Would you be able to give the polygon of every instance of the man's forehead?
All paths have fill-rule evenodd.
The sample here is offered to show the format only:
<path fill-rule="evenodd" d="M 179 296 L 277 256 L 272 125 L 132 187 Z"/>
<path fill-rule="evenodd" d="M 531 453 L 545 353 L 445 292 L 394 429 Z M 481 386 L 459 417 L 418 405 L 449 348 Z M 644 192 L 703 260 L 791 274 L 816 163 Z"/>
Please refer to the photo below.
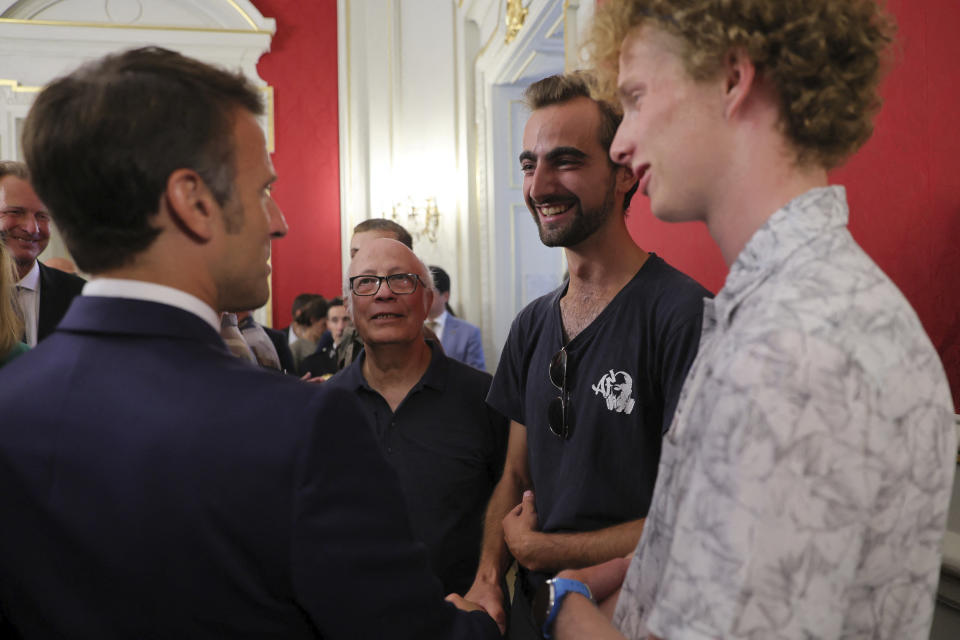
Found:
<path fill-rule="evenodd" d="M 587 98 L 578 98 L 567 102 L 538 109 L 532 112 L 524 131 L 523 140 L 523 150 L 539 155 L 559 147 L 575 147 L 585 151 L 593 151 L 593 146 L 599 146 L 599 110 L 595 102 Z"/>
<path fill-rule="evenodd" d="M 623 40 L 619 55 L 618 84 L 622 84 L 630 73 L 642 69 L 654 69 L 666 63 L 668 59 L 679 58 L 683 49 L 682 40 L 655 25 L 645 23 L 632 29 Z"/>
<path fill-rule="evenodd" d="M 408 272 L 419 272 L 419 262 L 414 253 L 402 243 L 391 238 L 378 238 L 369 242 L 351 261 L 350 270 L 351 275 L 362 273 L 372 273 L 381 271 L 385 273 Z"/>
<path fill-rule="evenodd" d="M 390 231 L 382 229 L 373 229 L 356 233 L 352 236 L 350 245 L 352 249 L 359 249 L 376 240 L 381 239 L 396 239 L 396 234 Z"/>
<path fill-rule="evenodd" d="M 9 175 L 0 178 L 0 200 L 8 204 L 16 203 L 21 206 L 29 206 L 41 210 L 45 208 L 29 182 L 16 176 Z"/>

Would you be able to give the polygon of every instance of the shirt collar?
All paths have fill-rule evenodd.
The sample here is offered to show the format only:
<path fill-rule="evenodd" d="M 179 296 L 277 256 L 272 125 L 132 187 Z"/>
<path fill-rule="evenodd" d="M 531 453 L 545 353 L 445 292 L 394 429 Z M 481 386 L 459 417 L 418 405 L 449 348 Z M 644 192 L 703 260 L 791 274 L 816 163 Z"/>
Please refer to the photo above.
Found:
<path fill-rule="evenodd" d="M 848 212 L 844 186 L 831 186 L 810 190 L 792 200 L 782 208 L 773 213 L 766 223 L 755 232 L 738 256 L 727 277 L 724 286 L 716 297 L 715 312 L 719 321 L 726 324 L 740 302 L 772 273 L 778 271 L 794 252 L 827 230 L 847 226 Z"/>
<path fill-rule="evenodd" d="M 39 262 L 35 260 L 32 269 L 16 284 L 20 288 L 32 291 L 37 291 L 39 287 L 40 279 Z"/>
<path fill-rule="evenodd" d="M 438 338 L 440 338 L 444 329 L 446 321 L 449 313 L 445 310 L 432 321 L 436 323 L 436 328 L 435 332 Z"/>
<path fill-rule="evenodd" d="M 156 302 L 179 308 L 201 318 L 219 334 L 221 325 L 218 314 L 208 305 L 198 298 L 184 291 L 156 283 L 127 279 L 105 278 L 97 278 L 84 285 L 81 295 L 88 296 L 115 297 Z"/>
<path fill-rule="evenodd" d="M 426 340 L 427 344 L 431 349 L 431 360 L 426 371 L 422 377 L 412 388 L 411 392 L 426 386 L 442 391 L 446 385 L 448 365 L 444 353 L 433 340 Z M 352 390 L 362 388 L 374 392 L 363 376 L 362 369 L 366 355 L 365 348 L 358 356 L 340 375 L 344 376 L 348 388 Z"/>

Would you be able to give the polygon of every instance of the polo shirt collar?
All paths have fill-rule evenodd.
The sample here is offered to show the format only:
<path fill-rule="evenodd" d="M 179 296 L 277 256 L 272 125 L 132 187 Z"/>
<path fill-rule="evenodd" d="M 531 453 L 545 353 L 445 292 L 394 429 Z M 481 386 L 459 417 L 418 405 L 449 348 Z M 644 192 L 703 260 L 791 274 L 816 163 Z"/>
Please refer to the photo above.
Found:
<path fill-rule="evenodd" d="M 717 321 L 726 326 L 740 303 L 772 274 L 780 270 L 794 252 L 829 230 L 845 227 L 849 218 L 844 186 L 831 186 L 809 190 L 792 200 L 782 208 L 773 213 L 766 223 L 755 232 L 738 256 L 714 302 Z"/>
<path fill-rule="evenodd" d="M 447 381 L 447 373 L 449 365 L 443 352 L 433 340 L 425 340 L 431 351 L 431 360 L 425 373 L 419 381 L 412 387 L 411 392 L 416 391 L 424 387 L 429 387 L 441 391 L 445 389 Z M 363 376 L 362 369 L 366 356 L 365 348 L 358 356 L 340 375 L 344 376 L 346 385 L 350 390 L 365 389 L 372 392 L 376 392 L 368 383 Z"/>

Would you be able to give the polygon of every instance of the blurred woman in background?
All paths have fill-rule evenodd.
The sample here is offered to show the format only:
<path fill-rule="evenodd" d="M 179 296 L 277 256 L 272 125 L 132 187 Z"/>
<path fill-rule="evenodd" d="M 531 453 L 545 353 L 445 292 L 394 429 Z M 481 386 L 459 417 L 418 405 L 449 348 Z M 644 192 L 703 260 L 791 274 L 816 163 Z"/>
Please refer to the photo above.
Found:
<path fill-rule="evenodd" d="M 16 274 L 13 261 L 7 248 L 4 243 L 0 240 L 0 367 L 28 350 L 28 346 L 22 341 L 23 333 L 23 323 L 16 300 Z"/>

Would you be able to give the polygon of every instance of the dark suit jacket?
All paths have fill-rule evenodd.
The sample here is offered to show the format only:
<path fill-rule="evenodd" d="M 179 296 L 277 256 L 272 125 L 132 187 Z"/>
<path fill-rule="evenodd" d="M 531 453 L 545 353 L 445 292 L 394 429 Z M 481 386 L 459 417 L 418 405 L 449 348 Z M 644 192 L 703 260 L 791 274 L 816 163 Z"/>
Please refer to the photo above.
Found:
<path fill-rule="evenodd" d="M 194 315 L 163 304 L 115 298 L 78 297 L 54 335 L 0 371 L 0 611 L 26 638 L 406 638 L 499 637 L 495 624 L 483 614 L 463 614 L 442 601 L 440 582 L 431 574 L 424 549 L 413 540 L 397 478 L 385 461 L 351 395 L 301 382 L 230 356 L 216 331 Z"/>
<path fill-rule="evenodd" d="M 452 315 L 448 314 L 444 324 L 443 333 L 441 340 L 446 355 L 480 370 L 485 370 L 485 360 L 483 350 L 481 333 L 479 328 Z"/>
<path fill-rule="evenodd" d="M 40 262 L 40 300 L 37 331 L 38 343 L 52 333 L 66 312 L 73 298 L 80 294 L 86 281 L 80 277 L 47 267 Z"/>

